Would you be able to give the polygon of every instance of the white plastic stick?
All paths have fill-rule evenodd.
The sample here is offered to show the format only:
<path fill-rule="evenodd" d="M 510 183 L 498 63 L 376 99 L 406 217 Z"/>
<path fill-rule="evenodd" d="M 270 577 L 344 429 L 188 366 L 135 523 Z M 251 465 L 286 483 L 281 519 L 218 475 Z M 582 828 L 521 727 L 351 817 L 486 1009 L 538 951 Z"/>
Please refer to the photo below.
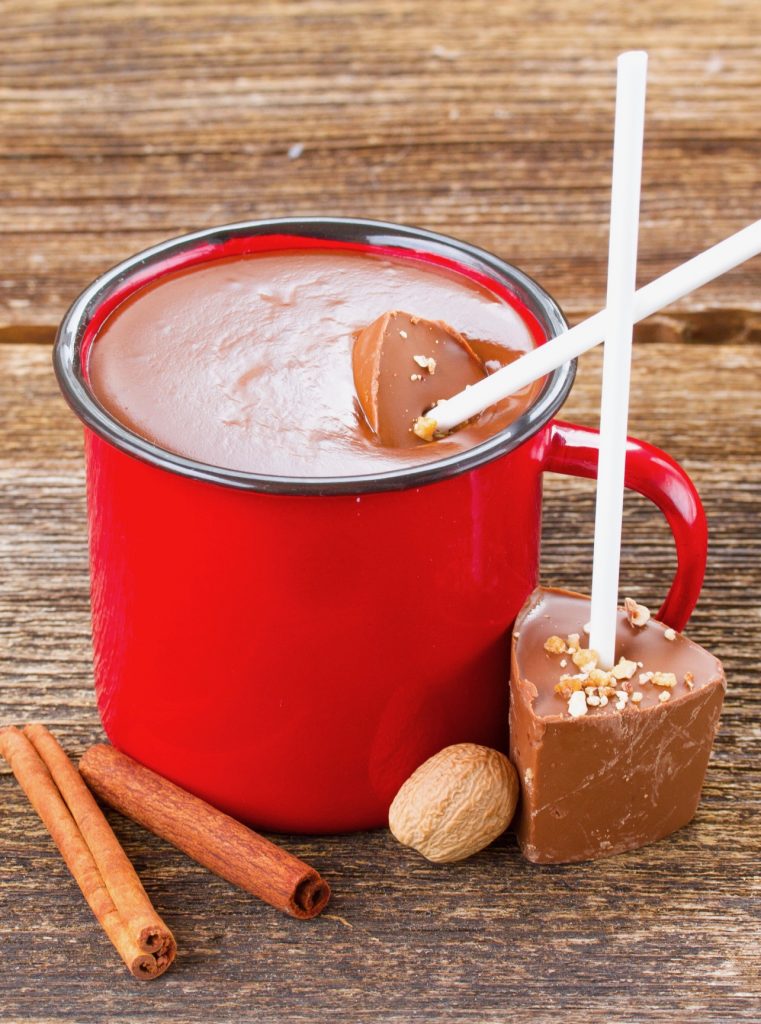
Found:
<path fill-rule="evenodd" d="M 599 344 L 606 334 L 607 309 L 604 309 L 449 399 L 441 402 L 428 415 L 442 432 L 450 431 L 495 403 L 516 392 Z M 655 313 L 705 284 L 761 253 L 761 219 L 753 223 L 639 289 L 634 296 L 634 321 L 638 322 Z"/>
<path fill-rule="evenodd" d="M 624 490 L 624 484 L 636 275 L 647 62 L 647 54 L 639 50 L 619 55 L 618 66 L 608 264 L 607 301 L 608 314 L 603 367 L 591 607 L 590 647 L 598 652 L 600 668 L 609 669 L 614 665 Z"/>

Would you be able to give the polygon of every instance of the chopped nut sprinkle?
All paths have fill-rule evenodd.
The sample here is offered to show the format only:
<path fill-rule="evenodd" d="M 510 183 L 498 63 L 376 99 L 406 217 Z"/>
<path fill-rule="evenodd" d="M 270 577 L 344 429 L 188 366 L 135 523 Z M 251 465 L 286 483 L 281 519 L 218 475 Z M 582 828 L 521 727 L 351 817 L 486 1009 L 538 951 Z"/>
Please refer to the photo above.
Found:
<path fill-rule="evenodd" d="M 601 698 L 593 693 L 588 695 L 586 699 L 586 703 L 590 706 L 595 707 L 600 706 Z"/>
<path fill-rule="evenodd" d="M 668 690 L 663 690 L 659 695 L 659 702 L 663 703 L 669 700 L 671 695 Z"/>
<path fill-rule="evenodd" d="M 590 672 L 596 668 L 599 656 L 596 651 L 589 649 L 578 649 L 572 655 L 572 660 L 576 666 L 580 668 L 584 671 Z"/>
<path fill-rule="evenodd" d="M 609 675 L 608 673 L 598 669 L 594 669 L 588 673 L 589 682 L 594 686 L 605 685 L 609 683 Z"/>
<path fill-rule="evenodd" d="M 544 642 L 544 649 L 549 653 L 559 654 L 566 652 L 566 645 L 560 636 L 552 635 Z"/>
<path fill-rule="evenodd" d="M 651 681 L 654 685 L 670 689 L 675 687 L 677 684 L 677 679 L 675 673 L 654 672 L 651 676 Z"/>
<path fill-rule="evenodd" d="M 437 427 L 437 421 L 431 417 L 425 416 L 421 416 L 414 422 L 413 431 L 419 438 L 429 442 L 433 440 Z"/>
<path fill-rule="evenodd" d="M 639 674 L 639 681 L 640 685 L 644 685 L 651 682 L 653 673 L 651 672 L 644 672 Z"/>
<path fill-rule="evenodd" d="M 402 339 L 407 339 L 408 335 L 406 331 L 400 329 L 399 333 L 400 337 L 404 338 Z"/>
<path fill-rule="evenodd" d="M 665 629 L 664 634 L 665 639 L 669 641 L 674 641 L 677 635 L 675 629 L 669 627 L 669 628 Z"/>
<path fill-rule="evenodd" d="M 643 695 L 640 691 L 636 691 L 631 694 L 631 702 L 635 704 L 639 704 L 643 699 Z"/>
<path fill-rule="evenodd" d="M 687 671 L 684 676 L 684 683 L 686 687 L 691 691 L 694 687 L 694 677 L 693 673 Z"/>
<path fill-rule="evenodd" d="M 414 382 L 415 381 L 419 381 L 423 379 L 422 375 L 418 374 L 411 374 L 410 376 L 410 380 Z"/>
<path fill-rule="evenodd" d="M 640 628 L 644 626 L 650 619 L 650 610 L 645 606 L 639 604 L 631 598 L 626 598 L 624 602 L 626 612 L 629 623 L 633 626 Z"/>
<path fill-rule="evenodd" d="M 564 659 L 561 659 L 559 663 L 560 667 L 564 668 L 567 667 L 568 661 L 567 663 L 567 659 L 563 658 Z"/>
<path fill-rule="evenodd" d="M 617 665 L 612 668 L 611 673 L 617 680 L 626 680 L 632 678 L 636 671 L 637 667 L 636 662 L 621 657 Z"/>
<path fill-rule="evenodd" d="M 580 637 L 578 633 L 568 634 L 567 640 L 568 648 L 571 652 L 579 648 Z"/>
<path fill-rule="evenodd" d="M 414 355 L 412 358 L 417 365 L 432 374 L 435 372 L 436 364 L 436 360 L 422 355 Z"/>
<path fill-rule="evenodd" d="M 579 717 L 587 713 L 587 706 L 585 693 L 578 691 L 572 694 L 568 702 L 568 713 L 573 717 Z"/>

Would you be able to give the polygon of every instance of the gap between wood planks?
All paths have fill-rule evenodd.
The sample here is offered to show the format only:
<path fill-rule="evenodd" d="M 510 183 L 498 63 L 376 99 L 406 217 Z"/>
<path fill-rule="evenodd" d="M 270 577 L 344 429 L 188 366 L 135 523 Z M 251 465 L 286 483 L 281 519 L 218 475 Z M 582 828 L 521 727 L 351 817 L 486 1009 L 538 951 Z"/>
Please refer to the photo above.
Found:
<path fill-rule="evenodd" d="M 635 340 L 639 343 L 691 343 L 720 344 L 761 343 L 761 310 L 734 308 L 707 308 L 707 309 L 656 315 L 635 327 Z M 31 324 L 13 324 L 0 327 L 0 344 L 53 344 L 58 325 Z M 591 310 L 571 311 L 566 312 L 570 323 L 576 323 L 595 312 Z"/>

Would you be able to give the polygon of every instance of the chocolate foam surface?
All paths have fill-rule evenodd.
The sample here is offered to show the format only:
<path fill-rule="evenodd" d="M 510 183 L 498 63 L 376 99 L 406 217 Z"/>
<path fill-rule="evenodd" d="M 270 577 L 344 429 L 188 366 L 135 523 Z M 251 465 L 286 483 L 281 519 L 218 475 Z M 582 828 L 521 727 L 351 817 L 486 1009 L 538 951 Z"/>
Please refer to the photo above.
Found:
<path fill-rule="evenodd" d="M 89 374 L 95 396 L 118 421 L 161 447 L 211 465 L 265 474 L 296 476 L 337 476 L 364 475 L 436 460 L 471 447 L 503 428 L 522 412 L 541 388 L 539 383 L 502 402 L 466 428 L 435 444 L 422 441 L 404 449 L 384 446 L 368 426 L 357 401 L 350 357 L 356 334 L 389 309 L 405 308 L 428 320 L 442 319 L 470 340 L 481 358 L 494 367 L 508 363 L 533 346 L 531 330 L 516 310 L 504 300 L 463 275 L 412 259 L 323 250 L 292 251 L 220 259 L 166 275 L 130 296 L 104 323 L 90 351 Z"/>

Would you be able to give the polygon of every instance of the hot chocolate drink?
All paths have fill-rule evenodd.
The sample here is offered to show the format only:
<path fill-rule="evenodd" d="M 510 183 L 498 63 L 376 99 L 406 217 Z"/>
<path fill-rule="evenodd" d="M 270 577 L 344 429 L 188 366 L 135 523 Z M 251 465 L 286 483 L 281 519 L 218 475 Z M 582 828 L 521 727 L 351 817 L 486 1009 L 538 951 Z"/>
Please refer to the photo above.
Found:
<path fill-rule="evenodd" d="M 359 333 L 388 310 L 403 309 L 428 320 L 443 321 L 465 337 L 489 370 L 514 360 L 536 343 L 538 328 L 530 323 L 530 315 L 470 277 L 419 259 L 341 250 L 294 250 L 219 259 L 165 275 L 128 297 L 105 321 L 92 347 L 88 367 L 91 385 L 98 400 L 117 420 L 162 448 L 211 465 L 276 476 L 319 477 L 369 475 L 403 466 L 430 462 L 475 446 L 510 423 L 526 409 L 541 388 L 541 381 L 499 404 L 463 429 L 433 445 L 415 439 L 405 448 L 385 446 L 369 427 L 357 400 L 352 370 L 352 348 Z"/>

